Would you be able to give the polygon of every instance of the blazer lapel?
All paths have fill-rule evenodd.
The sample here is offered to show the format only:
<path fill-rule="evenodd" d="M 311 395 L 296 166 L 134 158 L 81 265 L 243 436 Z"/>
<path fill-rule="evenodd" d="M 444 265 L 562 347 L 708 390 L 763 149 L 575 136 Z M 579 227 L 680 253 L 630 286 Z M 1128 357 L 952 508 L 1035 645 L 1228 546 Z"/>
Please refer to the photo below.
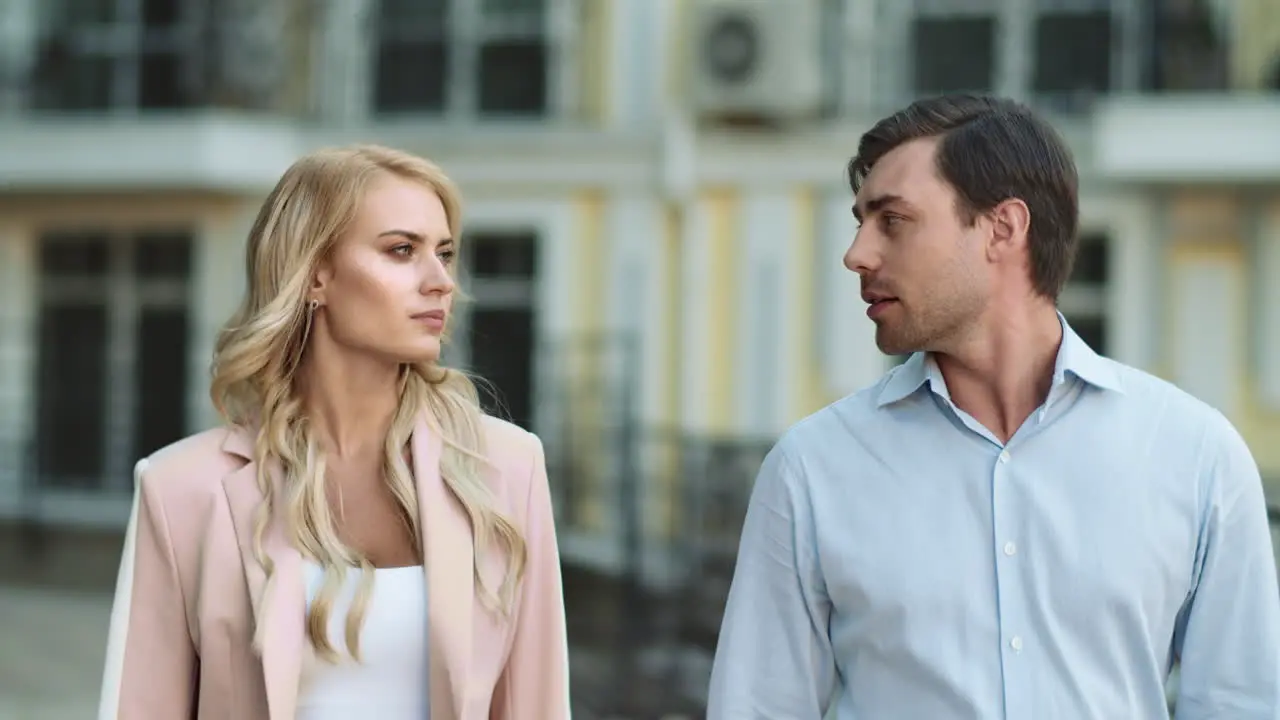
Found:
<path fill-rule="evenodd" d="M 254 613 L 254 628 L 262 627 L 261 648 L 264 681 L 270 720 L 294 720 L 299 678 L 305 639 L 305 597 L 300 554 L 286 536 L 281 503 L 277 503 L 263 542 L 265 554 L 274 562 L 273 586 L 265 608 L 262 601 L 266 586 L 266 575 L 253 550 L 253 532 L 257 511 L 263 499 L 256 477 L 257 465 L 252 456 L 252 442 L 243 431 L 236 430 L 229 433 L 223 450 L 249 460 L 240 469 L 224 478 L 223 485 L 230 506 Z M 278 468 L 272 468 L 273 483 L 278 492 L 281 480 Z"/>
<path fill-rule="evenodd" d="M 429 428 L 425 421 L 420 421 L 413 434 L 412 449 L 428 595 L 429 669 L 431 716 L 440 719 L 465 717 L 472 647 L 474 590 L 472 529 L 465 511 L 443 481 L 440 468 L 443 446 L 439 433 Z"/>

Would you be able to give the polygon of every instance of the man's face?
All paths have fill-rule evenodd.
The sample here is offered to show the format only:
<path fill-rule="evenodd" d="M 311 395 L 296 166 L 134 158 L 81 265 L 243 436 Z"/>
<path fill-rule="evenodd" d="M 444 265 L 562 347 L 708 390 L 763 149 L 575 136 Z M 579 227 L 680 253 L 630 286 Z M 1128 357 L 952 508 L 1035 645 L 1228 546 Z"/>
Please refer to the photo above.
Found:
<path fill-rule="evenodd" d="M 860 275 L 863 299 L 869 303 L 868 314 L 876 325 L 876 343 L 887 354 L 944 350 L 967 329 L 987 305 L 989 279 L 984 260 L 984 221 L 968 225 L 958 212 L 956 192 L 939 177 L 935 162 L 936 139 L 928 138 L 905 143 L 885 155 L 873 167 L 858 194 L 853 212 L 860 225 L 844 258 L 845 266 Z"/>

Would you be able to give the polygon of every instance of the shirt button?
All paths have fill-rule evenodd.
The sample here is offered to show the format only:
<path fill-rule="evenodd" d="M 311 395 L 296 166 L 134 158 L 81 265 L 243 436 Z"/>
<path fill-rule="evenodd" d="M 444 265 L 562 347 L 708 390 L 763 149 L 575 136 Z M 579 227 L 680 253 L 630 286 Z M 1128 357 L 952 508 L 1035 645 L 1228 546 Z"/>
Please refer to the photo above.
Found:
<path fill-rule="evenodd" d="M 1004 545 L 1003 550 L 1006 556 L 1011 556 L 1015 555 L 1017 551 L 1017 547 L 1015 543 L 1010 541 Z"/>
<path fill-rule="evenodd" d="M 999 456 L 999 460 L 1001 463 L 1005 463 L 1009 462 L 1010 458 L 1010 454 L 1007 450 L 1003 450 Z"/>
<path fill-rule="evenodd" d="M 1010 645 L 1014 651 L 1021 651 L 1023 647 L 1023 642 L 1020 636 L 1014 635 L 1010 641 Z"/>

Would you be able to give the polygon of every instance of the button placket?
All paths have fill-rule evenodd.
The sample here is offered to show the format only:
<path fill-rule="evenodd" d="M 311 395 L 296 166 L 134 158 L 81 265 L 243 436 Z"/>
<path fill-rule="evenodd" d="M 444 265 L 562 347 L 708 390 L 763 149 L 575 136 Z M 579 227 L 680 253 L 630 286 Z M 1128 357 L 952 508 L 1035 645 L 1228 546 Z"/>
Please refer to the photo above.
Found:
<path fill-rule="evenodd" d="M 993 553 L 995 569 L 1000 661 L 1003 672 L 1005 702 L 1007 707 L 1019 707 L 1024 700 L 1019 690 L 1021 678 L 1026 671 L 1022 655 L 1026 641 L 1027 617 L 1022 565 L 1016 536 L 1018 531 L 1021 510 L 1017 502 L 1016 475 L 1013 470 L 1012 454 L 1007 447 L 1002 447 L 992 466 L 992 491 Z"/>

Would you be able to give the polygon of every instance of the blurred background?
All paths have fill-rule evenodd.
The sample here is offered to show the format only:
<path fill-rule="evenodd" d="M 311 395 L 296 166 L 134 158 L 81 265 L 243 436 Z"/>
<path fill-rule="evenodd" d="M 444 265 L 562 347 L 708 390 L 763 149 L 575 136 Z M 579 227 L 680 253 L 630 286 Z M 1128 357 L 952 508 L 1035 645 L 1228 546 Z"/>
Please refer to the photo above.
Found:
<path fill-rule="evenodd" d="M 243 240 L 260 201 L 290 161 L 316 147 L 360 141 L 384 143 L 434 158 L 461 184 L 466 200 L 465 282 L 474 301 L 460 316 L 448 359 L 491 380 L 490 408 L 541 435 L 547 449 L 565 571 L 577 718 L 699 717 L 745 504 L 761 458 L 786 425 L 875 379 L 898 360 L 877 352 L 855 279 L 839 262 L 854 230 L 842 167 L 871 122 L 920 95 L 974 89 L 1019 98 L 1044 111 L 1068 139 L 1082 172 L 1081 256 L 1060 308 L 1097 351 L 1165 377 L 1224 411 L 1246 437 L 1280 505 L 1280 1 L 1271 0 L 0 0 L 0 719 L 64 720 L 94 716 L 109 607 L 129 505 L 134 460 L 217 421 L 205 394 L 212 340 L 242 291 Z"/>

